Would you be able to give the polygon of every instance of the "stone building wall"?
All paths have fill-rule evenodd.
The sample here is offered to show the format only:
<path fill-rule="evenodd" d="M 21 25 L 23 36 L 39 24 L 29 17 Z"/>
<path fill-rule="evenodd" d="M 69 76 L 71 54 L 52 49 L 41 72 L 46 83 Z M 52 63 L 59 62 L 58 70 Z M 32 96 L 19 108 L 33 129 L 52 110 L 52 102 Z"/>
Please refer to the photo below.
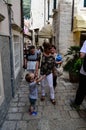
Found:
<path fill-rule="evenodd" d="M 72 45 L 74 45 L 73 36 L 73 32 L 71 31 L 72 17 L 72 0 L 59 0 L 58 5 L 58 7 L 56 15 L 54 13 L 54 17 L 53 21 L 54 19 L 53 23 L 55 27 L 54 26 L 55 34 L 55 44 L 57 48 L 57 51 L 61 53 L 63 55 L 65 54 L 68 48 Z"/>
<path fill-rule="evenodd" d="M 0 103 L 0 126 L 2 124 L 3 120 L 4 119 L 7 112 L 10 100 L 12 97 L 11 82 L 11 73 L 10 69 L 11 71 L 10 66 L 10 56 L 9 41 L 9 37 L 5 36 L 0 36 L 0 50 L 1 60 L 2 70 L 3 84 L 3 92 L 4 94 L 3 95 L 1 94 L 0 96 L 5 96 L 3 97 L 3 101 L 1 105 Z"/>
<path fill-rule="evenodd" d="M 69 0 L 67 3 L 65 0 L 61 2 L 59 7 L 59 11 L 60 15 L 59 14 L 60 18 L 59 16 L 59 23 L 60 21 L 59 26 L 59 50 L 61 53 L 65 53 L 68 47 L 72 45 L 73 45 L 73 34 L 71 30 L 71 26 L 72 16 L 72 4 L 71 0 Z"/>

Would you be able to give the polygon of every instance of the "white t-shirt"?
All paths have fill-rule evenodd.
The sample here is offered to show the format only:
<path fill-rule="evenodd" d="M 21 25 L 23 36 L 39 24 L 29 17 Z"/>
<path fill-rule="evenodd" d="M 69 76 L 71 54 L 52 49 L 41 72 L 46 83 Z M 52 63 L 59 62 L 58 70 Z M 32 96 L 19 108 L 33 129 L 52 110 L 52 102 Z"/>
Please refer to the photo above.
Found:
<path fill-rule="evenodd" d="M 80 52 L 85 53 L 86 53 L 86 40 L 85 40 L 82 47 L 81 46 Z M 81 74 L 86 75 L 86 73 L 83 69 L 83 65 L 82 64 L 80 71 Z"/>
<path fill-rule="evenodd" d="M 85 40 L 82 47 L 81 46 L 80 52 L 86 53 L 86 40 Z"/>

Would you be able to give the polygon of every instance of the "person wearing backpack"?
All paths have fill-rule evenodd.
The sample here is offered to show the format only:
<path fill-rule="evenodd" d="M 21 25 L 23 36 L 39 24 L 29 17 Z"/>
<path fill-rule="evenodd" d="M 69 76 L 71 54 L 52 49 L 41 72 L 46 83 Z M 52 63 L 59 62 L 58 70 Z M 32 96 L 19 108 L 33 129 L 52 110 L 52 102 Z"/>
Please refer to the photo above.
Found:
<path fill-rule="evenodd" d="M 80 108 L 80 104 L 81 105 L 86 95 L 86 72 L 84 68 L 84 66 L 83 62 L 80 70 L 79 79 L 79 84 L 76 94 L 75 100 L 70 102 L 72 103 L 71 104 L 70 103 L 71 107 L 73 107 L 77 110 L 81 109 Z M 86 57 L 86 40 L 85 40 L 80 50 L 80 58 L 84 59 L 84 57 L 86 61 L 85 55 Z M 85 65 L 85 67 L 86 67 L 86 66 Z"/>
<path fill-rule="evenodd" d="M 28 54 L 26 55 L 25 62 L 25 66 L 28 72 L 32 72 L 37 76 L 38 76 L 38 72 L 39 66 L 40 57 L 36 49 L 35 50 L 35 46 L 31 45 L 28 51 Z"/>

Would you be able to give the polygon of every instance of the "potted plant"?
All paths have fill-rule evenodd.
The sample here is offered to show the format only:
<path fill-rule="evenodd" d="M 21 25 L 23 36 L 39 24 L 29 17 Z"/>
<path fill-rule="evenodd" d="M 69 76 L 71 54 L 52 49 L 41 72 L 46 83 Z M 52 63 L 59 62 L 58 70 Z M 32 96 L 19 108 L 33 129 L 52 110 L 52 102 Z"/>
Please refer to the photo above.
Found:
<path fill-rule="evenodd" d="M 72 83 L 77 82 L 78 82 L 79 78 L 79 73 L 82 62 L 82 61 L 79 56 L 80 47 L 78 46 L 70 46 L 70 48 L 68 48 L 68 50 L 66 54 L 65 53 L 66 61 L 66 62 L 63 68 L 64 68 L 64 70 L 69 72 L 69 76 L 70 82 L 74 82 Z"/>

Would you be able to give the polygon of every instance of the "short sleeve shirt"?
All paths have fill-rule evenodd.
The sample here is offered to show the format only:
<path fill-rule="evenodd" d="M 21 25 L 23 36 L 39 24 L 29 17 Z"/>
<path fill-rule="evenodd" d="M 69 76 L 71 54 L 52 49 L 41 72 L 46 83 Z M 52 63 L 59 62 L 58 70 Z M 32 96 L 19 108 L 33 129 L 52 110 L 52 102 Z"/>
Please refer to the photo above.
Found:
<path fill-rule="evenodd" d="M 55 59 L 52 55 L 48 56 L 46 56 L 43 54 L 41 63 L 40 74 L 43 75 L 45 74 L 48 75 L 51 73 L 52 73 L 52 71 L 55 65 Z"/>
<path fill-rule="evenodd" d="M 32 99 L 37 99 L 38 97 L 38 92 L 37 83 L 35 82 L 31 82 L 33 83 L 29 83 L 29 97 Z"/>
<path fill-rule="evenodd" d="M 81 46 L 80 52 L 85 53 L 86 53 L 86 39 L 85 42 L 84 41 L 82 48 Z M 83 68 L 83 66 L 82 64 L 80 71 L 81 74 L 86 75 L 86 73 Z"/>
<path fill-rule="evenodd" d="M 26 56 L 27 62 L 28 60 L 27 65 L 27 70 L 35 70 L 37 60 L 38 61 L 39 61 L 39 57 L 40 58 L 38 53 L 37 52 L 36 50 L 35 53 L 36 54 L 27 54 Z"/>

